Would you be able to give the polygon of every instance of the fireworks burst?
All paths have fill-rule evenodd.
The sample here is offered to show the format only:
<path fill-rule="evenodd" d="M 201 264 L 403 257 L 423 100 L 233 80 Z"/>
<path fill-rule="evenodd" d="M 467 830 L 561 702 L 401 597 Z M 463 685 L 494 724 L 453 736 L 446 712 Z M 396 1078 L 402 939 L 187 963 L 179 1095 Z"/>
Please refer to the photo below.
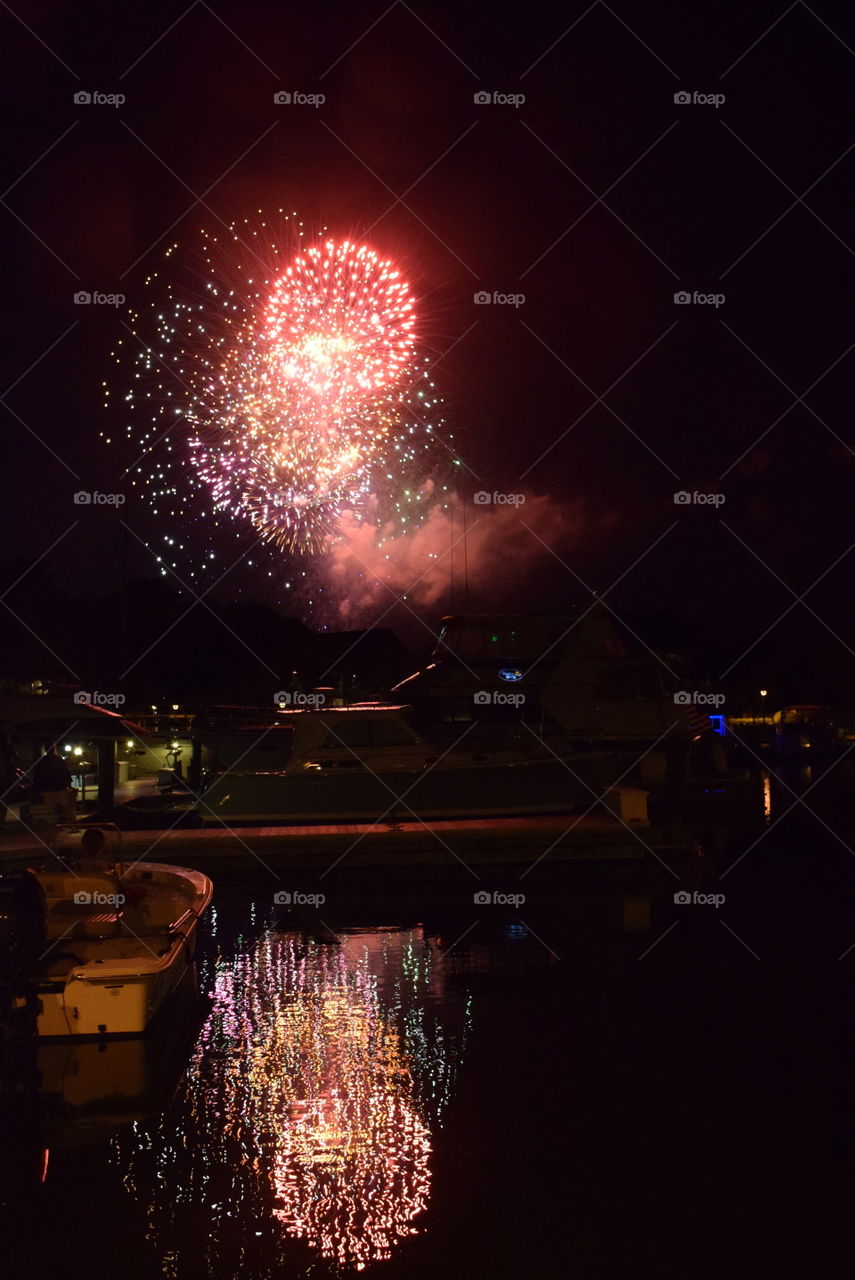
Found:
<path fill-rule="evenodd" d="M 416 353 L 413 295 L 394 264 L 363 245 L 323 237 L 303 248 L 303 225 L 282 214 L 278 220 L 232 227 L 227 243 L 203 234 L 205 290 L 198 296 L 198 267 L 186 288 L 172 278 L 165 288 L 167 303 L 134 319 L 133 382 L 125 398 L 132 419 L 126 430 L 142 454 L 131 471 L 158 515 L 233 522 L 275 552 L 304 555 L 325 551 L 337 536 L 343 514 L 374 521 L 395 536 L 436 496 L 436 486 L 422 487 L 420 479 L 432 471 L 434 417 L 438 403 L 424 357 Z M 169 532 L 164 559 L 186 549 L 175 532 Z M 151 277 L 152 297 L 162 294 L 157 277 Z M 115 352 L 119 365 L 126 365 L 126 351 Z"/>

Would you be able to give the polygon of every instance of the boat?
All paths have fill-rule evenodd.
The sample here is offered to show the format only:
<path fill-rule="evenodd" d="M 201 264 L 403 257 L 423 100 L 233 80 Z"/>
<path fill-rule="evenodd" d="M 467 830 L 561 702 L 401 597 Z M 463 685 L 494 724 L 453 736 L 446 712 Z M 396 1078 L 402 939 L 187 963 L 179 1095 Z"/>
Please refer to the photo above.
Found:
<path fill-rule="evenodd" d="M 525 725 L 558 753 L 568 749 L 597 753 L 600 763 L 599 783 L 602 788 L 622 778 L 632 784 L 654 789 L 685 782 L 692 743 L 710 726 L 708 699 L 679 689 L 676 673 L 617 620 L 602 602 L 596 601 L 563 614 L 489 614 L 451 615 L 444 618 L 436 646 L 428 662 L 391 689 L 392 695 L 412 703 L 418 724 L 441 741 L 472 720 L 490 726 L 496 737 L 515 725 Z"/>
<path fill-rule="evenodd" d="M 201 794 L 198 812 L 204 824 L 231 822 L 367 822 L 567 812 L 581 803 L 596 801 L 597 795 L 585 778 L 593 757 L 571 749 L 556 754 L 523 727 L 497 745 L 489 726 L 463 725 L 450 746 L 440 745 L 417 729 L 407 705 L 366 703 L 347 706 L 277 712 L 272 719 L 209 716 L 193 729 L 201 764 Z"/>
<path fill-rule="evenodd" d="M 42 909 L 42 948 L 31 970 L 37 1036 L 44 1038 L 143 1036 L 193 963 L 199 919 L 212 901 L 213 887 L 209 877 L 189 868 L 144 862 L 102 861 L 94 864 L 25 873 L 37 883 Z"/>
<path fill-rule="evenodd" d="M 773 720 L 775 731 L 775 747 L 778 754 L 793 756 L 812 756 L 832 754 L 839 748 L 839 741 L 832 708 L 815 705 L 795 705 L 785 707 L 775 713 Z"/>

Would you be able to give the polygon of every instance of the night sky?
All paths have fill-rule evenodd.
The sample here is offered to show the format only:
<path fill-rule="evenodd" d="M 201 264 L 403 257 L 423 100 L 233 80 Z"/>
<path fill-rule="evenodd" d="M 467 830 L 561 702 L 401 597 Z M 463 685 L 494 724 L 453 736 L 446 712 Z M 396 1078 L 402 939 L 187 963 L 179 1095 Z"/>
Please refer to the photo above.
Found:
<path fill-rule="evenodd" d="M 478 479 L 460 487 L 547 495 L 575 529 L 555 560 L 544 550 L 529 574 L 496 582 L 478 606 L 559 610 L 597 590 L 627 615 L 668 611 L 705 631 L 723 669 L 768 628 L 791 660 L 847 672 L 853 655 L 851 499 L 855 446 L 844 388 L 852 368 L 853 233 L 845 193 L 852 190 L 851 88 L 855 39 L 852 15 L 827 4 L 585 6 L 304 5 L 225 2 L 122 7 L 38 1 L 4 8 L 6 330 L 3 549 L 6 582 L 39 560 L 30 583 L 54 581 L 69 596 L 119 590 L 124 579 L 157 572 L 145 550 L 120 536 L 120 519 L 150 537 L 151 517 L 131 496 L 122 511 L 73 505 L 78 489 L 131 490 L 118 477 L 131 458 L 102 444 L 99 431 L 121 432 L 121 413 L 106 416 L 101 394 L 124 309 L 74 304 L 76 290 L 122 293 L 133 307 L 168 244 L 261 209 L 295 209 L 308 225 L 361 239 L 398 261 L 419 299 L 420 328 L 460 456 Z M 218 588 L 221 599 L 250 598 L 262 587 L 244 567 Z M 723 505 L 674 505 L 677 490 L 722 494 Z M 474 304 L 480 291 L 525 295 L 522 306 Z M 282 90 L 326 97 L 322 105 L 274 103 Z M 80 92 L 126 95 L 122 105 L 74 102 Z M 474 102 L 477 93 L 524 96 L 524 102 Z M 675 304 L 679 290 L 724 300 Z M 769 637 L 744 662 L 750 677 Z"/>

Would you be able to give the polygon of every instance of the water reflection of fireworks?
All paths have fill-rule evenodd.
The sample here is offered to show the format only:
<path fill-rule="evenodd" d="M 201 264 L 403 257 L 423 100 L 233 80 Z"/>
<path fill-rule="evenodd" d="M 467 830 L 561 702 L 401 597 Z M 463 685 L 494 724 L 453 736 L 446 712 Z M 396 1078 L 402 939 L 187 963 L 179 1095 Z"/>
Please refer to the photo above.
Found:
<path fill-rule="evenodd" d="M 389 1257 L 404 1238 L 416 1233 L 430 1195 L 431 1120 L 435 1121 L 451 1094 L 458 1044 L 443 1031 L 428 998 L 437 995 L 435 964 L 419 930 L 403 932 L 372 931 L 350 936 L 342 946 L 322 946 L 293 934 L 265 934 L 254 948 L 217 967 L 212 1009 L 194 1053 L 185 1088 L 190 1117 L 180 1133 L 158 1135 L 157 1184 L 170 1189 L 170 1205 L 152 1203 L 152 1232 L 163 1230 L 163 1210 L 174 1217 L 176 1202 L 203 1203 L 210 1217 L 210 1257 L 217 1259 L 222 1237 L 233 1233 L 235 1216 L 248 1228 L 277 1225 L 280 1240 L 300 1240 L 328 1262 L 357 1269 Z M 129 1183 L 137 1188 L 142 1181 L 142 1151 L 122 1156 L 130 1165 Z M 186 1170 L 187 1147 L 197 1147 Z"/>

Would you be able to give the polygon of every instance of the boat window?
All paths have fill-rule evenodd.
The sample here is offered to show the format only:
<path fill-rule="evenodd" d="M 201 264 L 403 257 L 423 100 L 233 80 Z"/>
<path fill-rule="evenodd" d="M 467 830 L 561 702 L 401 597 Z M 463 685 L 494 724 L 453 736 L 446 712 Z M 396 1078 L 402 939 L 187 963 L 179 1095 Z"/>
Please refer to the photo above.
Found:
<path fill-rule="evenodd" d="M 342 720 L 329 728 L 321 744 L 324 749 L 349 749 L 382 746 L 412 745 L 413 739 L 405 725 L 392 718 Z"/>
<path fill-rule="evenodd" d="M 405 726 L 400 721 L 389 718 L 376 720 L 372 722 L 372 737 L 373 745 L 380 746 L 411 745 L 414 740 Z"/>
<path fill-rule="evenodd" d="M 205 744 L 203 751 L 203 762 L 205 766 L 220 769 L 234 768 L 240 771 L 266 770 L 283 768 L 289 761 L 293 746 L 293 729 L 279 726 L 260 737 L 257 732 L 247 733 L 219 734 L 213 744 Z"/>
<path fill-rule="evenodd" d="M 367 747 L 371 745 L 371 721 L 367 719 L 346 720 L 342 719 L 329 728 L 321 744 L 323 749 L 341 749 L 361 747 Z"/>

